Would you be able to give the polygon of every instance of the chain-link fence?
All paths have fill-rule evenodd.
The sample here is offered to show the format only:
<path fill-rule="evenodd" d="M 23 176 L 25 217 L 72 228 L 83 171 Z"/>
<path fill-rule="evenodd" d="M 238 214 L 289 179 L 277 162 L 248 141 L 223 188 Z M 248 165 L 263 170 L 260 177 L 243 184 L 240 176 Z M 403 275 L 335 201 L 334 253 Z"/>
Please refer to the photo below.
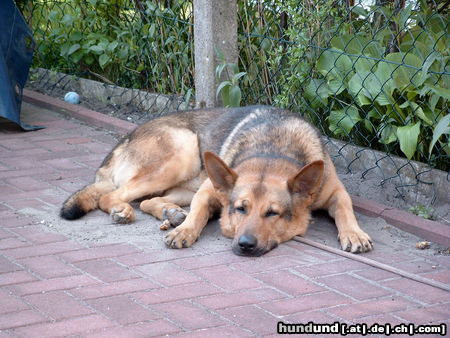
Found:
<path fill-rule="evenodd" d="M 386 186 L 387 182 L 395 187 L 398 197 L 412 191 L 417 195 L 426 195 L 427 203 L 432 202 L 446 191 L 450 181 L 449 111 L 450 83 L 449 54 L 449 2 L 426 0 L 247 0 L 238 2 L 238 30 L 239 68 L 246 73 L 239 81 L 243 105 L 259 103 L 275 105 L 297 111 L 319 128 L 327 138 L 327 144 L 335 160 L 349 172 L 361 174 L 363 178 L 377 177 L 377 183 Z M 70 89 L 81 92 L 92 109 L 127 117 L 136 122 L 142 122 L 152 114 L 191 106 L 194 100 L 193 1 L 171 0 L 58 0 L 16 0 L 33 30 L 37 46 L 29 87 L 61 97 Z"/>

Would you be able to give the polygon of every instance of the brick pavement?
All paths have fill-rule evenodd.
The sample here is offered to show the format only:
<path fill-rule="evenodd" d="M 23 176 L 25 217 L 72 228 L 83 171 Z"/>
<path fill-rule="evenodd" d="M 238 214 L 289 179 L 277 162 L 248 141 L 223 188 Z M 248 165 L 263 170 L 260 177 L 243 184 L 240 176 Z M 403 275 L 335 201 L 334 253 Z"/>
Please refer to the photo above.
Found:
<path fill-rule="evenodd" d="M 274 336 L 278 321 L 301 323 L 312 321 L 323 323 L 410 323 L 421 324 L 450 322 L 450 293 L 295 242 L 285 243 L 262 258 L 235 257 L 224 240 L 209 245 L 206 250 L 200 244 L 191 249 L 173 250 L 136 240 L 113 243 L 87 240 L 54 231 L 59 221 L 56 216 L 62 201 L 72 192 L 90 181 L 95 170 L 116 140 L 107 132 L 86 126 L 75 120 L 68 120 L 53 112 L 24 104 L 24 119 L 29 123 L 47 125 L 45 130 L 24 133 L 7 123 L 0 123 L 0 337 L 40 337 L 63 336 L 104 337 L 143 337 L 169 335 L 186 337 L 257 336 Z M 424 256 L 412 251 L 401 252 L 378 243 L 375 250 L 367 256 L 446 283 L 450 282 L 448 256 Z M 106 222 L 107 216 L 100 214 L 73 223 L 74 231 L 83 224 L 92 225 L 96 222 Z"/>

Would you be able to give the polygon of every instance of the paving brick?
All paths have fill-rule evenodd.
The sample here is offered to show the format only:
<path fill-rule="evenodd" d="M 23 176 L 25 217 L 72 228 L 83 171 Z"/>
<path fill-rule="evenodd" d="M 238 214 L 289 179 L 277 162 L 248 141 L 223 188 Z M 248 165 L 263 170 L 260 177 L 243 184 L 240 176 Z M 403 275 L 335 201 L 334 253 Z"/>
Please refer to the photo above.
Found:
<path fill-rule="evenodd" d="M 2 254 L 9 257 L 16 259 L 28 257 L 49 255 L 59 253 L 80 249 L 82 246 L 73 242 L 69 241 L 62 241 L 60 242 L 54 242 L 37 245 L 30 247 L 2 250 Z"/>
<path fill-rule="evenodd" d="M 307 267 L 299 267 L 295 268 L 296 271 L 309 277 L 325 276 L 327 275 L 338 274 L 343 272 L 356 271 L 361 270 L 367 268 L 367 265 L 348 259 L 342 259 L 342 260 L 319 264 L 315 264 L 311 266 Z"/>
<path fill-rule="evenodd" d="M 5 256 L 0 255 L 0 276 L 5 273 L 10 272 L 21 270 L 21 267 L 20 267 L 4 257 Z"/>
<path fill-rule="evenodd" d="M 182 333 L 175 335 L 177 337 L 182 337 L 186 338 L 188 337 L 197 338 L 201 338 L 203 337 L 208 338 L 212 337 L 216 338 L 227 337 L 254 337 L 256 335 L 247 330 L 245 330 L 236 326 L 223 326 L 221 327 L 209 328 L 203 329 Z"/>
<path fill-rule="evenodd" d="M 0 286 L 10 285 L 22 283 L 36 280 L 37 278 L 25 271 L 12 271 L 14 272 L 9 272 L 0 274 Z"/>
<path fill-rule="evenodd" d="M 26 149 L 35 148 L 35 145 L 31 143 L 24 139 L 18 138 L 15 138 L 11 139 L 2 139 L 2 147 L 6 148 L 10 150 L 21 150 Z"/>
<path fill-rule="evenodd" d="M 253 304 L 258 304 L 269 301 L 281 299 L 286 297 L 285 295 L 275 290 L 268 288 L 260 288 L 262 289 L 250 290 L 246 290 L 238 292 L 230 293 L 221 293 L 205 297 L 195 299 L 195 302 L 200 304 L 213 310 L 246 305 Z"/>
<path fill-rule="evenodd" d="M 72 276 L 56 278 L 45 280 L 31 282 L 19 284 L 16 282 L 14 286 L 10 286 L 10 288 L 15 294 L 20 295 L 25 295 L 61 290 L 66 290 L 76 288 L 83 286 L 96 284 L 97 281 L 87 276 L 79 275 L 75 275 L 77 276 Z"/>
<path fill-rule="evenodd" d="M 181 250 L 167 250 L 166 248 L 162 249 L 152 249 L 148 250 L 146 247 L 145 252 L 138 254 L 125 255 L 120 257 L 115 258 L 115 260 L 124 264 L 128 266 L 143 265 L 152 263 L 168 261 L 173 261 L 177 264 L 185 258 L 193 256 L 197 258 L 201 257 L 196 250 L 192 248 L 188 248 Z M 140 247 L 145 247 L 145 243 L 139 243 L 134 243 Z"/>
<path fill-rule="evenodd" d="M 26 327 L 19 328 L 13 331 L 14 334 L 20 337 L 41 337 L 66 336 L 78 335 L 103 328 L 115 326 L 115 323 L 111 322 L 100 315 L 90 315 L 82 317 L 64 320 L 63 321 L 42 323 L 43 324 L 30 325 Z"/>
<path fill-rule="evenodd" d="M 427 278 L 442 282 L 442 283 L 446 284 L 450 284 L 450 271 L 446 270 L 442 271 L 436 271 L 422 274 L 422 276 Z"/>
<path fill-rule="evenodd" d="M 248 257 L 245 258 L 240 256 L 234 255 L 230 249 L 226 251 L 197 256 L 178 259 L 173 262 L 178 265 L 184 269 L 191 270 L 220 265 L 226 264 L 230 264 L 236 262 L 240 262 L 245 261 L 249 259 Z"/>
<path fill-rule="evenodd" d="M 317 292 L 325 291 L 325 289 L 294 274 L 286 270 L 281 271 L 271 272 L 266 273 L 256 274 L 255 273 L 254 277 L 264 282 L 268 285 L 276 288 L 290 295 L 296 296 L 297 295 L 304 295 Z"/>
<path fill-rule="evenodd" d="M 18 263 L 26 267 L 34 273 L 42 278 L 47 279 L 68 276 L 81 274 L 81 272 L 75 268 L 63 262 L 55 256 L 40 256 L 38 257 L 31 257 L 23 259 L 18 260 Z"/>
<path fill-rule="evenodd" d="M 385 296 L 393 293 L 380 287 L 368 281 L 357 278 L 347 274 L 338 275 L 318 278 L 317 281 L 325 284 L 330 288 L 337 290 L 349 296 L 357 299 L 362 300 Z"/>
<path fill-rule="evenodd" d="M 54 159 L 43 161 L 44 164 L 55 169 L 60 170 L 72 169 L 79 168 L 83 168 L 83 166 L 77 163 L 71 159 L 61 158 L 57 159 Z"/>
<path fill-rule="evenodd" d="M 166 288 L 160 288 L 155 290 L 151 290 L 146 292 L 141 292 L 133 294 L 132 297 L 140 303 L 147 304 L 155 304 L 195 298 L 207 295 L 215 294 L 219 293 L 223 291 L 216 287 L 207 283 L 203 282 L 197 282 L 197 283 L 170 287 Z"/>
<path fill-rule="evenodd" d="M 67 237 L 63 235 L 46 231 L 43 230 L 41 225 L 36 226 L 30 226 L 21 228 L 17 228 L 10 230 L 19 235 L 27 240 L 36 244 L 42 244 L 54 242 L 59 242 L 66 241 Z"/>
<path fill-rule="evenodd" d="M 198 329 L 202 329 L 210 327 L 221 326 L 225 325 L 226 323 L 216 315 L 186 301 L 182 301 L 180 302 L 176 302 L 152 305 L 151 307 L 157 311 L 165 314 L 169 319 L 185 328 L 189 330 Z"/>
<path fill-rule="evenodd" d="M 21 300 L 16 297 L 10 292 L 8 293 L 7 291 L 0 289 L 0 300 L 1 298 L 0 307 L 0 315 L 5 313 L 14 312 L 25 310 L 29 310 L 29 306 Z"/>
<path fill-rule="evenodd" d="M 121 281 L 105 284 L 104 283 L 96 285 L 88 286 L 70 290 L 71 294 L 78 298 L 85 299 L 93 299 L 112 296 L 117 295 L 128 294 L 145 290 L 144 294 L 150 294 L 152 289 L 159 288 L 160 286 L 151 281 L 142 278 L 138 278 L 129 280 Z"/>
<path fill-rule="evenodd" d="M 27 310 L 23 311 L 16 312 L 3 314 L 0 317 L 0 330 L 9 329 L 36 323 L 44 322 L 47 319 L 33 310 Z"/>
<path fill-rule="evenodd" d="M 282 256 L 264 257 L 260 257 L 253 259 L 247 259 L 245 262 L 235 263 L 231 265 L 234 269 L 237 269 L 246 273 L 254 273 L 287 268 L 299 266 L 299 272 L 302 266 L 322 262 L 318 258 L 311 256 L 307 255 L 303 255 L 296 257 L 281 255 Z"/>
<path fill-rule="evenodd" d="M 436 323 L 446 321 L 448 321 L 450 317 L 450 303 L 446 303 L 433 306 L 417 308 L 396 313 L 396 317 L 397 316 L 404 319 L 409 322 L 417 324 L 423 324 Z"/>
<path fill-rule="evenodd" d="M 403 297 L 397 296 L 391 296 L 391 297 L 353 304 L 349 305 L 345 305 L 335 308 L 327 310 L 330 313 L 334 314 L 339 317 L 349 320 L 355 320 L 364 317 L 374 316 L 375 315 L 386 314 L 406 309 L 412 307 L 417 307 L 417 303 L 414 303 L 409 301 Z"/>
<path fill-rule="evenodd" d="M 288 299 L 272 301 L 260 305 L 260 307 L 276 315 L 282 316 L 295 313 L 325 308 L 329 308 L 340 305 L 352 303 L 352 299 L 330 291 L 318 293 Z"/>
<path fill-rule="evenodd" d="M 315 323 L 327 324 L 331 324 L 336 321 L 336 317 L 329 315 L 321 310 L 311 311 L 301 312 L 281 317 L 283 322 L 294 323 L 307 323 L 311 321 Z M 342 319 L 338 321 L 343 322 Z"/>
<path fill-rule="evenodd" d="M 99 331 L 93 332 L 92 334 L 84 335 L 85 338 L 96 338 L 127 337 L 141 338 L 152 337 L 171 336 L 176 333 L 181 331 L 181 329 L 173 324 L 163 319 L 148 322 L 135 323 L 122 327 L 112 328 L 106 329 Z"/>
<path fill-rule="evenodd" d="M 379 324 L 384 325 L 386 324 L 395 325 L 401 324 L 407 322 L 403 320 L 398 318 L 398 317 L 391 314 L 379 314 L 381 315 L 376 315 L 368 317 L 366 317 L 362 320 L 358 318 L 351 322 L 355 323 L 359 323 L 363 322 L 366 323 L 369 327 L 375 324 Z"/>
<path fill-rule="evenodd" d="M 62 140 L 68 144 L 81 144 L 89 142 L 91 142 L 91 140 L 90 138 L 82 137 L 73 137 L 71 138 L 64 138 L 66 139 Z"/>
<path fill-rule="evenodd" d="M 182 269 L 174 264 L 170 262 L 159 262 L 157 263 L 149 264 L 136 267 L 136 271 L 137 269 L 154 280 L 162 284 L 162 285 L 171 286 L 190 283 L 199 282 L 200 278 L 196 276 L 192 273 L 188 271 Z"/>
<path fill-rule="evenodd" d="M 28 191 L 44 189 L 48 188 L 48 184 L 34 179 L 30 177 L 22 177 L 18 178 L 11 178 L 6 180 L 8 183 L 18 188 L 23 191 Z"/>
<path fill-rule="evenodd" d="M 72 297 L 61 291 L 42 293 L 27 296 L 22 298 L 34 307 L 41 313 L 53 320 L 60 320 L 90 314 L 94 311 L 88 307 L 83 305 Z"/>
<path fill-rule="evenodd" d="M 418 301 L 425 302 L 429 304 L 434 304 L 444 302 L 450 300 L 450 293 L 443 290 L 414 281 L 408 279 L 402 278 L 397 279 L 389 281 L 381 282 L 385 286 L 391 288 L 411 297 L 412 297 Z"/>
<path fill-rule="evenodd" d="M 272 334 L 276 333 L 277 327 L 278 318 L 271 315 L 259 308 L 253 305 L 249 305 L 236 308 L 230 308 L 217 311 L 218 313 L 234 323 L 239 325 L 246 329 L 250 330 L 255 333 L 259 336 L 267 334 Z"/>
<path fill-rule="evenodd" d="M 132 245 L 126 244 L 114 244 L 112 245 L 108 245 L 95 247 L 85 248 L 81 250 L 73 251 L 65 253 L 60 256 L 65 260 L 72 263 L 90 260 L 94 260 L 104 258 L 111 258 L 118 257 L 123 255 L 134 254 L 140 252 L 141 250 Z"/>
<path fill-rule="evenodd" d="M 136 278 L 140 277 L 140 276 L 132 272 L 127 268 L 116 263 L 109 259 L 98 259 L 100 260 L 81 261 L 83 262 L 74 263 L 75 266 L 82 270 L 87 272 L 91 275 L 94 276 L 104 282 L 113 282 L 123 280 L 127 280 Z"/>
<path fill-rule="evenodd" d="M 380 269 L 373 267 L 367 267 L 363 270 L 353 272 L 353 274 L 363 277 L 366 279 L 376 281 L 380 281 L 393 278 L 398 278 L 398 275 L 391 272 Z"/>
<path fill-rule="evenodd" d="M 0 199 L 1 201 L 5 201 L 5 197 L 10 196 L 8 195 L 18 193 L 22 192 L 21 190 L 16 187 L 10 186 L 12 185 L 8 185 L 4 184 L 6 185 L 0 185 Z"/>
<path fill-rule="evenodd" d="M 226 290 L 230 291 L 243 289 L 247 289 L 260 288 L 263 284 L 259 281 L 248 275 L 240 271 L 231 269 L 229 266 L 223 265 L 222 266 L 212 267 L 199 270 L 195 270 L 195 274 Z"/>
<path fill-rule="evenodd" d="M 10 238 L 15 237 L 15 234 L 14 234 L 10 231 L 5 230 L 0 228 L 0 239 Z"/>
<path fill-rule="evenodd" d="M 97 299 L 88 300 L 87 303 L 97 310 L 109 318 L 123 325 L 139 322 L 154 320 L 162 316 L 151 310 L 150 310 L 135 302 L 127 296 L 120 295 L 122 296 L 115 296 Z"/>
<path fill-rule="evenodd" d="M 6 238 L 4 239 L 0 239 L 0 250 L 9 249 L 19 248 L 29 246 L 32 244 L 23 239 L 17 238 Z"/>
<path fill-rule="evenodd" d="M 28 199 L 9 201 L 5 203 L 9 207 L 22 213 L 48 212 L 53 211 L 53 207 L 49 204 L 39 199 L 33 198 L 28 198 Z"/>
<path fill-rule="evenodd" d="M 49 169 L 45 167 L 40 167 L 42 168 L 28 168 L 26 169 L 16 170 L 0 171 L 0 179 L 2 179 L 24 177 L 34 176 L 40 174 L 47 174 L 49 173 Z"/>
<path fill-rule="evenodd" d="M 433 265 L 434 266 L 435 266 L 433 263 L 422 260 L 414 260 L 416 261 L 406 262 L 397 263 L 389 264 L 392 266 L 401 270 L 403 270 L 411 273 L 416 274 L 434 271 Z"/>
<path fill-rule="evenodd" d="M 16 215 L 9 216 L 11 211 L 5 211 L 1 213 L 0 214 L 0 219 L 2 219 L 2 227 L 5 228 L 15 228 L 34 224 L 37 222 L 36 221 L 30 218 Z"/>

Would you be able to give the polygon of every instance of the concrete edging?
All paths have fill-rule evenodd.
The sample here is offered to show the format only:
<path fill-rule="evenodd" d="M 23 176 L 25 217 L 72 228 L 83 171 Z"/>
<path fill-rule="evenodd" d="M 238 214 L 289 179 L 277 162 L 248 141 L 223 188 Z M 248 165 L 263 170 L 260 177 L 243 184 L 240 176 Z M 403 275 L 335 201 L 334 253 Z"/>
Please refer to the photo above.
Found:
<path fill-rule="evenodd" d="M 446 247 L 450 247 L 450 226 L 444 224 L 439 222 L 427 220 L 404 211 L 386 206 L 370 200 L 367 200 L 358 196 L 352 196 L 353 204 L 355 211 L 370 217 L 380 217 L 384 219 L 389 223 L 403 230 L 418 236 L 426 240 L 437 243 Z M 29 90 L 24 89 L 23 94 L 23 100 L 36 105 L 58 111 L 63 114 L 80 120 L 95 126 L 111 130 L 122 134 L 126 134 L 136 128 L 138 125 L 91 110 L 78 105 L 70 104 L 58 99 Z"/>

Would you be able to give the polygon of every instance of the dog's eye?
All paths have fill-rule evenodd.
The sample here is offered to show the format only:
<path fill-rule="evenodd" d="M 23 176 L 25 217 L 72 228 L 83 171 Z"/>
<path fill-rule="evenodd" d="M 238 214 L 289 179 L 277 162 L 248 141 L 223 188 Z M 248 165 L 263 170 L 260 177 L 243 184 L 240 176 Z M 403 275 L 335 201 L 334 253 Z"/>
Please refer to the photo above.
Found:
<path fill-rule="evenodd" d="M 278 216 L 279 214 L 279 213 L 273 210 L 268 210 L 265 215 L 265 217 L 267 217 Z"/>
<path fill-rule="evenodd" d="M 244 206 L 238 206 L 240 207 L 236 207 L 235 210 L 240 213 L 243 214 L 247 213 L 246 212 L 246 210 Z"/>

